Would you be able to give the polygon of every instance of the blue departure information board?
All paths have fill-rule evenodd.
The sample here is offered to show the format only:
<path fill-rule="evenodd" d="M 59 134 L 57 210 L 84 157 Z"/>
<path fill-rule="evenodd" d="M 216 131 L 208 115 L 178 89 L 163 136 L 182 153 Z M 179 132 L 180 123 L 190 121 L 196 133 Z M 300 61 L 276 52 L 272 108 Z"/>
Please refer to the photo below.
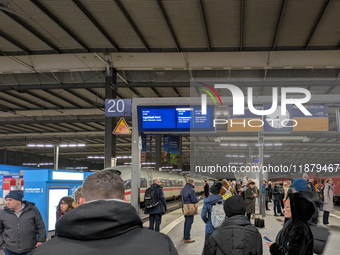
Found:
<path fill-rule="evenodd" d="M 213 126 L 214 110 L 214 106 L 207 106 L 207 115 L 201 115 L 201 106 L 138 106 L 138 122 L 139 132 L 187 132 L 191 131 L 195 132 L 206 131 L 215 131 L 215 128 Z"/>
<path fill-rule="evenodd" d="M 176 128 L 176 124 L 175 121 L 167 121 L 170 120 L 174 120 L 175 118 L 175 109 L 160 109 L 150 108 L 146 108 L 142 110 L 142 125 L 143 129 L 172 129 Z"/>

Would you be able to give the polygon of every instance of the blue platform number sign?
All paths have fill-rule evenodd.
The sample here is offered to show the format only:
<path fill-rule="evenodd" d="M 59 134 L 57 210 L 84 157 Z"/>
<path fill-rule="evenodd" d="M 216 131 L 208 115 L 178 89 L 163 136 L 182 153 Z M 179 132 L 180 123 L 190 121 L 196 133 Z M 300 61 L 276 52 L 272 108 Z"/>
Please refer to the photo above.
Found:
<path fill-rule="evenodd" d="M 131 116 L 131 99 L 105 99 L 105 116 L 108 117 L 118 117 Z"/>

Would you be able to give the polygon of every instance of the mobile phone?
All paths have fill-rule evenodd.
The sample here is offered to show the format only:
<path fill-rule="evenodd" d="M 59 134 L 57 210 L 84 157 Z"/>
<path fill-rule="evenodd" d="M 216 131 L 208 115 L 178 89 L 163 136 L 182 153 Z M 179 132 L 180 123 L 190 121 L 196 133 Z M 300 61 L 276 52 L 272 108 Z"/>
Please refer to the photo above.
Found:
<path fill-rule="evenodd" d="M 202 196 L 197 197 L 200 199 L 201 197 Z"/>
<path fill-rule="evenodd" d="M 262 238 L 269 242 L 273 242 L 265 236 Z"/>

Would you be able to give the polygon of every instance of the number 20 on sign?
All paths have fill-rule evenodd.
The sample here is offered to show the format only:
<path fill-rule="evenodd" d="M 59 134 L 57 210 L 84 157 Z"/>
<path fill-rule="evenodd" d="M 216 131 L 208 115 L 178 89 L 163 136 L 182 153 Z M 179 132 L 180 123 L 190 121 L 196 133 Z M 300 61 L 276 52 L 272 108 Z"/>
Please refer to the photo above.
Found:
<path fill-rule="evenodd" d="M 105 116 L 108 117 L 122 117 L 131 116 L 131 99 L 105 99 Z"/>

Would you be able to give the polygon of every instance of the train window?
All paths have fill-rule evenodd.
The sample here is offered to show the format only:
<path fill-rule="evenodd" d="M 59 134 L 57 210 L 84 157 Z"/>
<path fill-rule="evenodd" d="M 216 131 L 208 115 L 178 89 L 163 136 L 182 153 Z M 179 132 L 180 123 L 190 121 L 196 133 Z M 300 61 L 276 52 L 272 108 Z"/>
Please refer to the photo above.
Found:
<path fill-rule="evenodd" d="M 183 180 L 180 180 L 179 182 L 179 186 L 183 186 L 184 184 Z"/>
<path fill-rule="evenodd" d="M 147 186 L 147 179 L 145 178 L 141 178 L 140 181 L 140 187 L 142 188 L 146 188 Z"/>
<path fill-rule="evenodd" d="M 173 187 L 174 185 L 174 181 L 172 180 L 168 180 L 168 183 L 169 187 Z"/>
<path fill-rule="evenodd" d="M 175 180 L 174 181 L 174 185 L 175 187 L 179 186 L 179 181 Z"/>
<path fill-rule="evenodd" d="M 125 187 L 125 189 L 131 189 L 131 180 L 129 179 L 130 180 L 126 180 L 124 185 Z"/>

